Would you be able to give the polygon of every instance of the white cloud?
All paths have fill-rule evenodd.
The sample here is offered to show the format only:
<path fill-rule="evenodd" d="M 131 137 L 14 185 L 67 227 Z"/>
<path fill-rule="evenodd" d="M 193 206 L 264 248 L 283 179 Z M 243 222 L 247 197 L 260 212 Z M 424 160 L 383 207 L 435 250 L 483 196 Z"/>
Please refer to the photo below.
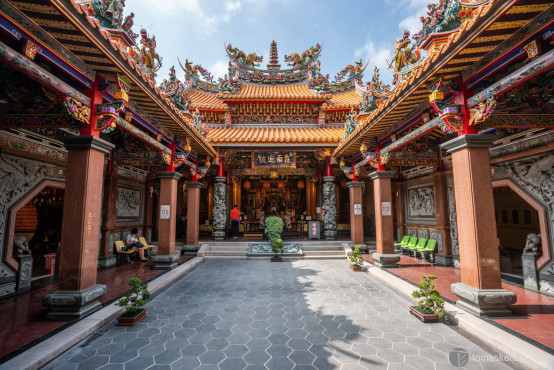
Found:
<path fill-rule="evenodd" d="M 223 59 L 219 59 L 221 60 L 217 60 L 208 70 L 213 74 L 214 80 L 216 80 L 220 77 L 224 77 L 223 76 L 228 73 L 228 61 Z"/>
<path fill-rule="evenodd" d="M 418 32 L 422 29 L 422 24 L 420 18 L 422 16 L 426 16 L 427 10 L 427 4 L 431 1 L 427 0 L 401 0 L 399 5 L 409 10 L 409 14 L 413 14 L 403 19 L 399 23 L 399 32 L 402 33 L 405 29 L 409 30 L 413 34 Z"/>
<path fill-rule="evenodd" d="M 392 49 L 389 47 L 380 46 L 376 47 L 373 41 L 369 40 L 361 47 L 356 49 L 354 53 L 354 58 L 357 59 L 361 58 L 364 63 L 369 57 L 370 61 L 370 65 L 375 65 L 383 71 L 387 66 L 386 59 L 390 59 L 392 55 Z"/>

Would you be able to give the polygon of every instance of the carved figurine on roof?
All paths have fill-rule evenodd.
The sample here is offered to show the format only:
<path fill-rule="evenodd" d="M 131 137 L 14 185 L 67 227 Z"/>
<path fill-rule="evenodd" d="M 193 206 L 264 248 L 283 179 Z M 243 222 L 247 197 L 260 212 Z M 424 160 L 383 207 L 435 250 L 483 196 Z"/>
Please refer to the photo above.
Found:
<path fill-rule="evenodd" d="M 427 17 L 420 17 L 422 24 L 422 30 L 413 36 L 413 38 L 419 46 L 431 34 L 435 33 L 452 31 L 456 29 L 460 26 L 461 20 L 460 14 L 461 6 L 459 0 L 442 0 L 438 3 L 428 4 L 428 8 Z"/>
<path fill-rule="evenodd" d="M 311 66 L 308 72 L 308 88 L 316 90 L 327 90 L 329 87 L 329 74 L 324 76 L 321 72 L 320 67 L 320 62 L 319 60 Z"/>
<path fill-rule="evenodd" d="M 161 62 L 162 58 L 155 52 L 156 44 L 155 36 L 149 37 L 147 32 L 145 29 L 141 29 L 140 33 L 141 37 L 140 43 L 142 44 L 141 48 L 130 49 L 129 53 L 137 63 L 142 69 L 143 73 L 152 77 L 153 79 L 156 75 L 156 73 L 162 66 Z"/>
<path fill-rule="evenodd" d="M 179 60 L 179 63 L 182 69 L 185 73 L 185 79 L 188 81 L 198 81 L 201 76 L 207 83 L 214 84 L 213 78 L 210 72 L 209 72 L 204 68 L 200 65 L 195 65 L 187 59 L 186 59 L 184 67 Z"/>
<path fill-rule="evenodd" d="M 228 68 L 229 73 L 222 78 L 218 78 L 218 87 L 220 91 L 235 92 L 239 90 L 241 86 L 241 82 L 239 79 L 239 69 L 229 62 L 229 70 Z"/>
<path fill-rule="evenodd" d="M 322 48 L 322 46 L 318 43 L 315 44 L 317 45 L 306 50 L 300 55 L 298 53 L 294 52 L 289 55 L 285 55 L 284 59 L 288 64 L 288 65 L 293 67 L 304 66 L 310 63 L 312 59 L 315 59 L 319 54 Z"/>
<path fill-rule="evenodd" d="M 350 81 L 354 79 L 359 80 L 363 77 L 363 72 L 365 69 L 362 62 L 361 57 L 360 60 L 353 65 L 349 64 L 338 73 L 335 77 L 335 83 L 340 83 L 344 77 L 348 75 L 348 77 L 346 81 Z"/>
<path fill-rule="evenodd" d="M 233 48 L 231 44 L 227 44 L 226 50 L 229 56 L 233 59 L 244 65 L 251 67 L 258 67 L 263 60 L 263 56 L 258 56 L 255 52 L 248 54 L 246 54 L 241 50 L 237 48 Z"/>
<path fill-rule="evenodd" d="M 387 61 L 389 70 L 395 74 L 393 84 L 396 85 L 400 80 L 403 75 L 411 70 L 421 58 L 421 52 L 418 46 L 412 44 L 410 38 L 410 31 L 405 30 L 402 38 L 397 39 L 395 43 L 395 51 L 391 61 Z"/>
<path fill-rule="evenodd" d="M 165 80 L 160 85 L 161 90 L 164 97 L 170 99 L 173 104 L 181 111 L 188 111 L 190 107 L 191 103 L 190 99 L 187 95 L 188 87 L 190 88 L 190 83 L 187 87 L 179 81 L 176 77 L 175 69 L 173 65 L 170 69 L 169 80 Z"/>
<path fill-rule="evenodd" d="M 89 5 L 88 11 L 89 15 L 95 16 L 99 21 L 101 26 L 105 28 L 121 28 L 123 19 L 123 9 L 125 5 L 125 0 L 93 0 Z"/>
<path fill-rule="evenodd" d="M 355 118 L 358 114 L 359 113 L 354 110 L 352 107 L 349 115 L 347 115 L 346 120 L 344 124 L 345 132 L 342 140 L 345 140 L 356 128 L 358 124 L 358 122 L 356 122 Z"/>

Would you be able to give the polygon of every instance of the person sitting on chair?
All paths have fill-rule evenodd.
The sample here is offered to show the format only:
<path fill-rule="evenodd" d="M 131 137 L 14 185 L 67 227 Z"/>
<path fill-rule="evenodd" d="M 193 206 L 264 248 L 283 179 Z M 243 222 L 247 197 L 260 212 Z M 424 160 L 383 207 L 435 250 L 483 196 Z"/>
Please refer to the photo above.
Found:
<path fill-rule="evenodd" d="M 137 240 L 136 235 L 138 233 L 138 229 L 137 228 L 133 228 L 126 238 L 126 246 L 127 250 L 133 249 L 134 248 L 138 249 L 139 255 L 141 261 L 146 261 L 149 260 L 145 258 L 144 253 L 144 245 Z"/>

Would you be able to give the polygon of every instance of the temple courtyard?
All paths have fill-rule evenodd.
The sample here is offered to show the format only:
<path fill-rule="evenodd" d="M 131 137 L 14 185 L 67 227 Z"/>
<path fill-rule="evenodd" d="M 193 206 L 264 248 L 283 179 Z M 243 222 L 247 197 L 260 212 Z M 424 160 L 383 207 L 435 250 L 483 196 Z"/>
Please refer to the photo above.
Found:
<path fill-rule="evenodd" d="M 118 327 L 112 322 L 49 364 L 46 369 L 143 369 L 251 369 L 355 369 L 359 368 L 386 369 L 448 369 L 460 365 L 469 369 L 517 368 L 514 363 L 498 361 L 498 353 L 455 327 L 444 323 L 424 324 L 409 313 L 409 302 L 368 274 L 350 271 L 345 260 L 296 260 L 291 262 L 271 263 L 266 260 L 219 261 L 207 260 L 147 303 L 148 316 L 134 327 Z M 460 350 L 468 352 L 466 357 L 459 355 Z"/>

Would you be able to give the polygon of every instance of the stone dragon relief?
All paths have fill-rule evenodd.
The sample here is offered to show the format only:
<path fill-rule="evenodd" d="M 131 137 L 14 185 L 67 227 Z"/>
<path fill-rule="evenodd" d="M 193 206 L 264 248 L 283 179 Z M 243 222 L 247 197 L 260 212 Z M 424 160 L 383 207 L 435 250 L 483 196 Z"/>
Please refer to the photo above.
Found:
<path fill-rule="evenodd" d="M 549 227 L 551 255 L 552 255 L 552 246 L 554 246 L 554 154 L 550 153 L 549 154 L 523 159 L 501 164 L 500 167 L 504 169 L 506 174 L 510 178 L 521 187 L 530 193 L 546 207 Z M 548 271 L 554 264 L 551 262 L 550 266 L 545 266 L 543 270 Z"/>
<path fill-rule="evenodd" d="M 447 184 L 448 204 L 449 212 L 450 234 L 452 250 L 452 255 L 459 256 L 458 232 L 457 225 L 457 220 L 456 205 L 454 187 L 453 175 L 447 175 Z"/>
<path fill-rule="evenodd" d="M 337 214 L 336 205 L 336 199 L 335 186 L 334 182 L 324 182 L 323 187 L 323 200 L 322 215 L 324 226 L 325 231 L 332 231 L 336 230 L 336 218 Z"/>
<path fill-rule="evenodd" d="M 214 184 L 213 207 L 213 224 L 214 230 L 222 230 L 225 228 L 226 218 L 226 207 L 225 202 L 226 184 L 223 182 L 217 182 Z"/>
<path fill-rule="evenodd" d="M 3 256 L 5 252 L 6 228 L 8 223 L 8 214 L 11 207 L 15 204 L 40 182 L 46 178 L 59 179 L 64 180 L 65 176 L 60 167 L 44 164 L 34 161 L 6 154 L 0 155 L 0 254 Z M 4 279 L 14 276 L 14 272 L 0 261 L 0 282 Z M 11 293 L 5 290 L 0 286 L 0 296 Z"/>

